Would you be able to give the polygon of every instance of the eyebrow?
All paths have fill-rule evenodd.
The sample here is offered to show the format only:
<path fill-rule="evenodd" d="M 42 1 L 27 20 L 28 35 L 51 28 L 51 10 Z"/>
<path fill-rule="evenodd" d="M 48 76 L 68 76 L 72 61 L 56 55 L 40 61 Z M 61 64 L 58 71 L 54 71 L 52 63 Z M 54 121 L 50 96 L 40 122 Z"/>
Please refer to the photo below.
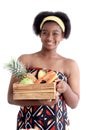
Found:
<path fill-rule="evenodd" d="M 49 30 L 43 29 L 41 30 L 43 31 L 47 31 Z M 60 31 L 58 30 L 52 30 L 58 32 Z"/>

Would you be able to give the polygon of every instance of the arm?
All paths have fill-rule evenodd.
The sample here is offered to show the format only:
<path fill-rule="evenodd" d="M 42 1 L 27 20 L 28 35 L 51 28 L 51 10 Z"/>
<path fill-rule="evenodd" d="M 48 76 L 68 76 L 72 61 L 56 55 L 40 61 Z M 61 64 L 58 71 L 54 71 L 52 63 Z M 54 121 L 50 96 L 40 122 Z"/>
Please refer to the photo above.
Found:
<path fill-rule="evenodd" d="M 15 83 L 19 81 L 20 80 L 16 77 L 12 76 L 10 82 L 8 90 L 8 103 L 21 106 L 25 106 L 26 104 L 26 106 L 31 105 L 36 105 L 34 104 L 40 105 L 38 101 L 34 100 L 36 101 L 32 100 L 33 101 L 29 100 L 14 100 L 13 97 L 13 83 Z M 27 68 L 27 64 L 30 62 L 27 63 L 28 60 L 27 59 L 31 59 L 30 58 L 31 57 L 27 55 L 23 55 L 19 57 L 19 61 L 20 61 L 24 64 L 25 64 Z M 29 62 L 30 61 L 32 60 L 29 60 Z M 29 58 L 28 58 L 28 57 L 29 57 Z"/>
<path fill-rule="evenodd" d="M 67 82 L 63 81 L 59 81 L 59 83 L 57 85 L 57 91 L 63 94 L 65 100 L 68 106 L 72 107 L 70 108 L 75 108 L 78 104 L 80 96 L 80 74 L 78 66 L 76 62 L 74 61 L 70 61 L 72 62 L 68 62 L 68 65 L 66 65 L 68 69 L 67 70 L 67 75 L 66 73 L 67 77 Z"/>

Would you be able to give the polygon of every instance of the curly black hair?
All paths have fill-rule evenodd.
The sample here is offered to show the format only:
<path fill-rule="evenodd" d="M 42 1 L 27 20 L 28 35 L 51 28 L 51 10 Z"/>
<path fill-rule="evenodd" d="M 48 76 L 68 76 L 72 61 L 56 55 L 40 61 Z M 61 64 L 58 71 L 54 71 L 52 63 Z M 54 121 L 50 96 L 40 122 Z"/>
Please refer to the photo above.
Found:
<path fill-rule="evenodd" d="M 68 15 L 63 12 L 57 11 L 59 12 L 46 11 L 42 11 L 44 12 L 40 12 L 39 15 L 38 13 L 34 19 L 33 25 L 33 29 L 36 35 L 39 35 L 41 31 L 40 29 L 40 25 L 44 18 L 48 16 L 55 16 L 60 18 L 63 22 L 65 26 L 64 38 L 68 39 L 67 38 L 69 37 L 71 30 L 71 25 L 69 17 L 67 16 Z"/>

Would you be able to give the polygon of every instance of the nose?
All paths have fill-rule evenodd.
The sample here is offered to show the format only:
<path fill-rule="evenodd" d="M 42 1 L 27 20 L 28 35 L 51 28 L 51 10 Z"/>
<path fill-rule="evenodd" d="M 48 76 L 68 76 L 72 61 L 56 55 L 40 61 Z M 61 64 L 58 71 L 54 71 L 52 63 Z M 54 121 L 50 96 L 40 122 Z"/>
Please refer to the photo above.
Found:
<path fill-rule="evenodd" d="M 52 39 L 53 38 L 51 33 L 50 32 L 47 36 L 47 38 L 50 42 Z"/>

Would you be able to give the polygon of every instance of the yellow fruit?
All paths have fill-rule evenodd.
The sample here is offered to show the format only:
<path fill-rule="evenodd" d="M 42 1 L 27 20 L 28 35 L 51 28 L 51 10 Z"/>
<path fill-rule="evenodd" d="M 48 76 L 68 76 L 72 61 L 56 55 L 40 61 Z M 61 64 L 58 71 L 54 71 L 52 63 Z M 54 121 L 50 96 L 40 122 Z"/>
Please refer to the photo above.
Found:
<path fill-rule="evenodd" d="M 44 76 L 44 74 L 45 76 L 47 72 L 44 70 L 39 70 L 38 75 L 38 79 Z"/>

